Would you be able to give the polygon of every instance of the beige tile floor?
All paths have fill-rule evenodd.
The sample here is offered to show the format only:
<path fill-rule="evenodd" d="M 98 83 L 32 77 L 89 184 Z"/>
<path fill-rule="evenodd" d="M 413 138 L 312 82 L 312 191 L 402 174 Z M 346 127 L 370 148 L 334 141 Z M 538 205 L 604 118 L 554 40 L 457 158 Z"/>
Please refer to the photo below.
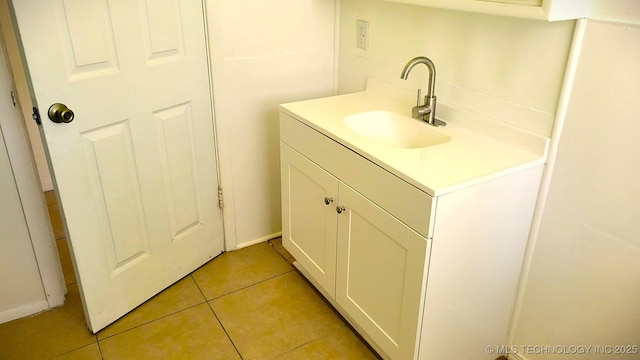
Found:
<path fill-rule="evenodd" d="M 313 289 L 285 259 L 292 259 L 278 241 L 263 243 L 236 251 L 225 253 L 214 259 L 95 335 L 87 330 L 63 232 L 60 225 L 55 231 L 68 289 L 67 301 L 64 306 L 30 317 L 0 325 L 0 359 L 260 359 L 380 359 Z M 50 210 L 56 213 L 55 199 L 50 199 Z"/>

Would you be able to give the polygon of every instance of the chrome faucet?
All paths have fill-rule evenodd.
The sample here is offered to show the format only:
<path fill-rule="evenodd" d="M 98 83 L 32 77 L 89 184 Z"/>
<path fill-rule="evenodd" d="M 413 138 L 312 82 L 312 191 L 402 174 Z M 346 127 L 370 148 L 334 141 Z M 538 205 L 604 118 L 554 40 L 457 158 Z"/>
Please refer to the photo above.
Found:
<path fill-rule="evenodd" d="M 404 80 L 406 80 L 412 68 L 418 64 L 425 64 L 429 70 L 429 74 L 427 86 L 427 93 L 424 99 L 424 103 L 421 105 L 421 90 L 418 88 L 417 105 L 412 110 L 412 114 L 413 118 L 422 120 L 433 126 L 439 127 L 446 126 L 445 122 L 435 118 L 436 107 L 435 84 L 436 71 L 435 66 L 429 58 L 420 56 L 412 59 L 405 65 L 400 77 Z"/>

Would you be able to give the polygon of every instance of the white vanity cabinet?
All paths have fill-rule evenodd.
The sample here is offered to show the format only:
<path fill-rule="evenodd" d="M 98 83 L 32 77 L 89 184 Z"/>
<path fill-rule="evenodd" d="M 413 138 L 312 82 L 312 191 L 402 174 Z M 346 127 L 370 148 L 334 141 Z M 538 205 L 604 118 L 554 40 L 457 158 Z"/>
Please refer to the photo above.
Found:
<path fill-rule="evenodd" d="M 553 21 L 569 20 L 574 19 L 585 18 L 589 16 L 591 10 L 592 0 L 384 0 L 390 2 L 394 2 L 446 9 L 490 14 L 514 17 Z"/>
<path fill-rule="evenodd" d="M 308 158 L 314 151 L 301 144 L 306 157 L 283 141 L 281 145 L 282 198 L 283 216 L 283 244 L 296 259 L 296 265 L 323 294 L 352 321 L 353 325 L 383 353 L 394 359 L 414 359 L 417 350 L 421 312 L 424 300 L 424 289 L 429 250 L 429 240 L 350 186 L 325 170 Z M 375 185 L 376 181 L 368 176 L 394 177 L 390 174 L 378 173 L 381 169 L 332 141 L 300 124 L 289 123 L 303 132 L 288 141 L 309 144 L 317 141 L 325 145 L 320 147 L 324 155 L 314 159 L 322 162 L 337 156 L 354 172 L 365 176 Z M 419 191 L 402 181 L 389 188 L 375 186 L 378 192 L 387 192 L 393 197 L 396 192 L 411 198 L 410 192 Z M 421 196 L 411 201 L 423 201 L 423 208 L 432 206 L 430 197 Z M 357 183 L 362 181 L 348 175 L 344 177 Z M 386 179 L 393 183 L 396 177 Z M 380 186 L 386 182 L 381 179 Z"/>
<path fill-rule="evenodd" d="M 283 244 L 296 260 L 295 265 L 373 347 L 384 359 L 403 360 L 447 360 L 462 359 L 493 360 L 498 355 L 485 352 L 487 345 L 505 345 L 516 294 L 517 286 L 543 165 L 542 161 L 478 181 L 471 179 L 469 185 L 431 195 L 384 166 L 342 144 L 339 139 L 314 127 L 315 123 L 305 116 L 283 110 L 280 114 L 280 130 Z M 333 112 L 321 102 L 309 102 L 305 112 L 315 117 L 316 109 L 329 113 Z M 454 141 L 462 141 L 469 133 L 453 132 L 450 149 L 456 149 Z M 511 159 L 503 145 L 495 144 L 497 153 Z M 334 101 L 347 101 L 350 97 L 339 97 Z M 479 168 L 475 163 L 461 168 Z M 354 95 L 354 102 L 365 95 Z M 529 156 L 514 150 L 517 156 Z"/>

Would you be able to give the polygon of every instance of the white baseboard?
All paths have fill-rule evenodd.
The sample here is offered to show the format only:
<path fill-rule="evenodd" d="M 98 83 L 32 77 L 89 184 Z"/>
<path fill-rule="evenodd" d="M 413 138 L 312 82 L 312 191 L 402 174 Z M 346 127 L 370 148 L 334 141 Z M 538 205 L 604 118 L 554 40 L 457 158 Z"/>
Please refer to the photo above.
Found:
<path fill-rule="evenodd" d="M 31 315 L 49 309 L 49 305 L 46 300 L 21 306 L 16 308 L 5 310 L 0 312 L 0 324 Z"/>
<path fill-rule="evenodd" d="M 277 232 L 264 237 L 263 237 L 243 243 L 237 244 L 237 250 L 263 242 L 280 237 L 282 236 L 282 232 Z"/>

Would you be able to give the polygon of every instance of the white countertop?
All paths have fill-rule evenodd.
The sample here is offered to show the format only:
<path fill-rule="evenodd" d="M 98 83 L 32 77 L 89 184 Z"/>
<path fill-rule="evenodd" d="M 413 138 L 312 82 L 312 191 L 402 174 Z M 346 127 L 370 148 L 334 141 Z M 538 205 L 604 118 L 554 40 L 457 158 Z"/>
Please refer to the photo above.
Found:
<path fill-rule="evenodd" d="M 451 137 L 450 142 L 423 148 L 399 148 L 379 143 L 356 134 L 343 123 L 342 119 L 347 116 L 369 111 L 382 110 L 392 111 L 409 117 L 416 100 L 416 94 L 374 79 L 369 79 L 366 90 L 362 92 L 284 104 L 280 107 L 282 111 L 347 147 L 432 196 L 439 196 L 469 186 L 544 163 L 548 147 L 548 138 L 466 111 L 454 108 L 438 102 L 435 116 L 447 122 L 447 126 L 433 129 Z"/>

